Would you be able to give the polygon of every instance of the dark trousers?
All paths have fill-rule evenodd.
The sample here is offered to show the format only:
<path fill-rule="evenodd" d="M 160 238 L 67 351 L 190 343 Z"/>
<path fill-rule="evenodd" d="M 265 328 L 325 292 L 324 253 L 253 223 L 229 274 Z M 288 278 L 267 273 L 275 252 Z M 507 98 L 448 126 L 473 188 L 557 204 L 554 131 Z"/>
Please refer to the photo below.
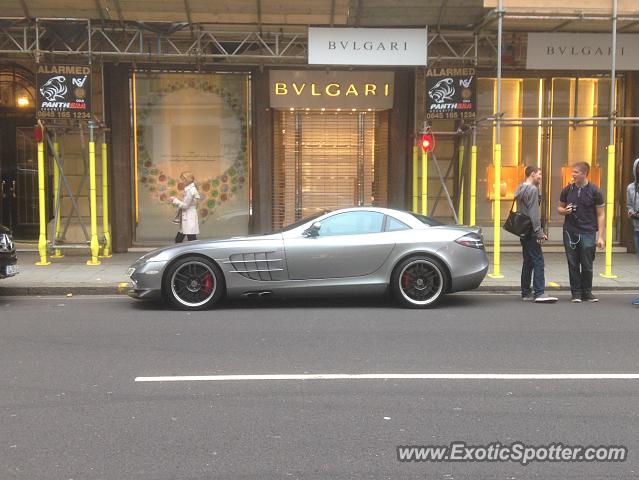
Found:
<path fill-rule="evenodd" d="M 532 281 L 534 297 L 538 297 L 544 293 L 545 284 L 544 267 L 544 259 L 541 247 L 537 240 L 537 238 L 534 234 L 519 238 L 522 246 L 523 260 L 521 275 L 521 290 L 522 296 L 527 296 L 531 294 L 531 281 Z"/>
<path fill-rule="evenodd" d="M 186 235 L 181 232 L 178 232 L 175 238 L 175 243 L 182 243 L 185 237 L 186 237 L 188 241 L 192 241 L 197 239 L 195 234 L 186 234 Z"/>
<path fill-rule="evenodd" d="M 590 294 L 592 290 L 593 272 L 593 264 L 596 252 L 595 233 L 570 233 L 564 230 L 564 244 L 568 265 L 571 290 L 573 295 L 579 297 L 585 294 Z"/>

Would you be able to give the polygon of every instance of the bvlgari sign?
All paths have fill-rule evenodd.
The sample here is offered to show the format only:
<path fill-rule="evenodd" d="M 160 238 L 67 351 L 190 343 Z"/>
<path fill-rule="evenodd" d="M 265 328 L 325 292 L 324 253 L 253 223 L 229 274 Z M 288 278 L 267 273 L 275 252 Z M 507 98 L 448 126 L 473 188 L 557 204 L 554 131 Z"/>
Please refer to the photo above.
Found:
<path fill-rule="evenodd" d="M 322 108 L 335 109 L 364 109 L 368 108 L 381 109 L 391 109 L 393 104 L 393 84 L 394 72 L 348 71 L 306 71 L 270 70 L 270 105 L 274 108 L 305 108 L 318 109 Z"/>
<path fill-rule="evenodd" d="M 610 70 L 612 65 L 612 34 L 588 33 L 579 34 L 569 33 L 528 33 L 527 69 L 580 70 Z M 618 34 L 617 39 L 616 70 L 639 70 L 639 50 L 636 46 L 639 41 L 639 35 L 631 34 Z"/>
<path fill-rule="evenodd" d="M 308 32 L 308 64 L 337 65 L 418 66 L 425 66 L 427 59 L 427 29 L 375 28 L 333 28 L 309 27 Z"/>

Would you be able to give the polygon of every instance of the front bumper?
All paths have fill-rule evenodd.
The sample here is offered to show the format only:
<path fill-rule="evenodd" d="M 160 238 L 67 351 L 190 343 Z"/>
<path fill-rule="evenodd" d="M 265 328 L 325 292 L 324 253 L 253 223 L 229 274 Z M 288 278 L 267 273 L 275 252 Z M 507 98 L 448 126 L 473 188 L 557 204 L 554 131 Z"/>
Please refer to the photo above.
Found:
<path fill-rule="evenodd" d="M 128 295 L 133 298 L 140 299 L 157 299 L 161 298 L 162 280 L 164 269 L 167 262 L 157 262 L 150 261 L 146 262 L 137 262 L 129 268 L 127 274 L 130 278 L 132 288 L 128 291 Z"/>

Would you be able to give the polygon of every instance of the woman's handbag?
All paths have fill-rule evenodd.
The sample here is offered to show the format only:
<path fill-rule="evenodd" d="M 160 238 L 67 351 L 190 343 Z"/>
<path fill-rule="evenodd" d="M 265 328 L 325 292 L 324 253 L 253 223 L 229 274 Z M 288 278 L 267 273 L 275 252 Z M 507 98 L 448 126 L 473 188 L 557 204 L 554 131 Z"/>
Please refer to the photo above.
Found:
<path fill-rule="evenodd" d="M 519 212 L 513 211 L 515 200 L 513 200 L 513 204 L 511 206 L 510 213 L 503 226 L 505 230 L 519 237 L 523 237 L 529 234 L 532 229 L 532 222 L 529 216 Z"/>
<path fill-rule="evenodd" d="M 174 217 L 171 221 L 171 223 L 178 225 L 182 224 L 181 223 L 181 219 L 182 211 L 181 209 L 178 209 Z"/>

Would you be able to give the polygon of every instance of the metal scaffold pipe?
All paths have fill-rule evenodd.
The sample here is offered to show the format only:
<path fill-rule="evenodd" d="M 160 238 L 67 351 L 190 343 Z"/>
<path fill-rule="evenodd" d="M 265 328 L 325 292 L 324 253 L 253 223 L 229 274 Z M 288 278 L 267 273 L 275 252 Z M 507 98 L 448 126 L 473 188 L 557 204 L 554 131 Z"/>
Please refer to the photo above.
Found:
<path fill-rule="evenodd" d="M 43 137 L 44 137 L 44 128 L 41 123 L 39 123 L 40 135 L 37 143 L 38 155 L 38 190 L 39 212 L 39 234 L 38 249 L 40 260 L 34 264 L 40 266 L 45 266 L 50 264 L 47 258 L 47 238 L 46 234 L 47 226 L 46 207 L 45 184 L 45 157 Z"/>
<path fill-rule="evenodd" d="M 612 28 L 612 56 L 610 87 L 610 125 L 607 168 L 606 209 L 605 248 L 605 271 L 601 276 L 605 278 L 618 278 L 613 274 L 612 267 L 612 250 L 613 228 L 615 208 L 615 172 L 616 150 L 614 134 L 615 134 L 616 97 L 616 91 L 615 87 L 616 79 L 617 33 L 617 12 L 618 0 L 612 0 L 613 5 Z"/>
<path fill-rule="evenodd" d="M 503 0 L 499 0 L 498 7 L 497 70 L 496 113 L 495 138 L 493 166 L 494 167 L 493 204 L 493 245 L 494 249 L 493 258 L 493 272 L 490 274 L 491 278 L 504 278 L 500 271 L 501 209 L 501 156 L 502 152 L 501 137 L 501 118 L 502 114 L 501 105 L 502 72 L 502 54 L 503 32 Z"/>
<path fill-rule="evenodd" d="M 89 170 L 90 192 L 90 204 L 91 226 L 91 238 L 90 243 L 91 259 L 86 262 L 87 265 L 92 266 L 100 265 L 101 262 L 98 260 L 99 246 L 97 231 L 97 217 L 96 178 L 96 162 L 95 153 L 94 130 L 95 127 L 92 121 L 89 124 Z"/>

